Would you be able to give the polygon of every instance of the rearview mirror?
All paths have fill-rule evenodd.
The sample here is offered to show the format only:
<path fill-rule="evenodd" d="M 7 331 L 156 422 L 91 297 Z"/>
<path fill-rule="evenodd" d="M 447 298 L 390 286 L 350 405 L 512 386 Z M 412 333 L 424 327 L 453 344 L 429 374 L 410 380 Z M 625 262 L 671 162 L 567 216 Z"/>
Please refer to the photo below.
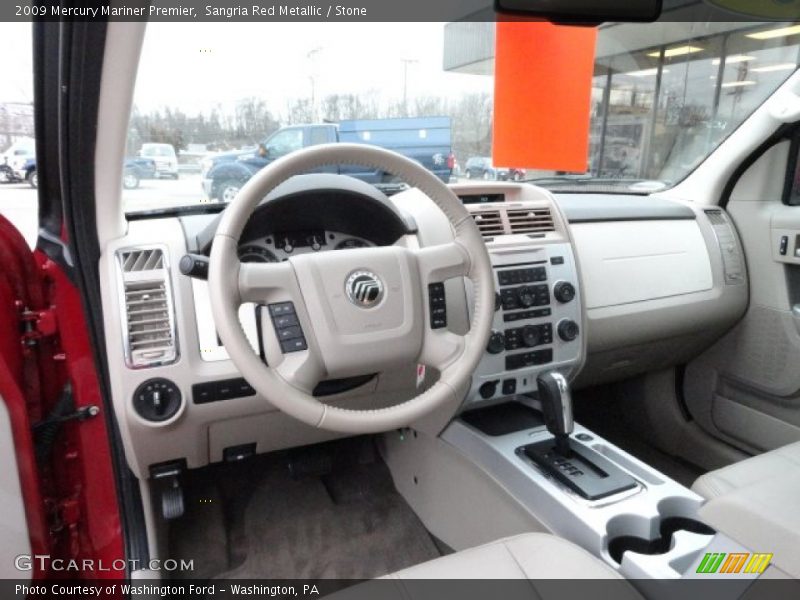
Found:
<path fill-rule="evenodd" d="M 554 22 L 578 22 L 582 23 L 621 22 L 651 22 L 657 20 L 661 14 L 662 8 L 662 0 L 495 0 L 495 9 L 497 13 L 541 18 Z"/>

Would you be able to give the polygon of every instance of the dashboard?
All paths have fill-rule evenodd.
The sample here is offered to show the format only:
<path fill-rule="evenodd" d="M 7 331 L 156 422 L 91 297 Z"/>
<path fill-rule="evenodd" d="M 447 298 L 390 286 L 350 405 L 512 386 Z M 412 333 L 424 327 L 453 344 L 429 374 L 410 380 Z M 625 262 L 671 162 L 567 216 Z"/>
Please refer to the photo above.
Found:
<path fill-rule="evenodd" d="M 748 296 L 747 275 L 736 233 L 723 210 L 656 198 L 581 195 L 557 196 L 528 184 L 484 182 L 451 185 L 480 229 L 495 271 L 496 307 L 491 338 L 460 405 L 438 420 L 444 425 L 460 410 L 535 391 L 537 373 L 557 368 L 579 386 L 616 380 L 686 361 L 731 327 L 745 310 Z M 244 381 L 218 338 L 211 311 L 207 281 L 183 275 L 177 267 L 185 255 L 208 257 L 220 215 L 197 214 L 130 221 L 127 235 L 105 247 L 101 261 L 105 327 L 114 406 L 130 466 L 138 477 L 149 477 L 153 466 L 177 461 L 189 468 L 247 455 L 330 440 L 338 435 L 308 427 L 274 409 Z M 305 253 L 346 251 L 367 246 L 434 246 L 454 239 L 446 216 L 420 191 L 412 189 L 388 198 L 369 185 L 349 178 L 322 174 L 291 179 L 268 196 L 254 211 L 237 249 L 241 262 L 280 262 Z M 387 373 L 367 373 L 350 381 L 326 382 L 325 402 L 354 409 L 375 409 L 405 401 L 433 382 L 437 375 L 409 363 Z M 439 322 L 456 334 L 469 328 L 472 288 L 468 279 L 449 278 L 427 303 Z M 262 355 L 269 319 L 262 307 L 251 304 L 240 307 L 239 319 L 255 353 Z M 162 400 L 156 412 L 142 409 L 155 391 Z"/>

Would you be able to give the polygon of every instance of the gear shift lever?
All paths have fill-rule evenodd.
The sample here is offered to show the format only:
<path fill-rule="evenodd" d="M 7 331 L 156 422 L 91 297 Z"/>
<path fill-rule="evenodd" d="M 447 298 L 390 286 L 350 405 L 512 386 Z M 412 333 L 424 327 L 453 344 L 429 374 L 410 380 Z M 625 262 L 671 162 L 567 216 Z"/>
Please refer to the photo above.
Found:
<path fill-rule="evenodd" d="M 574 426 L 571 397 L 568 383 L 565 377 L 556 371 L 540 375 L 537 379 L 538 395 L 544 416 L 546 428 L 555 437 L 556 447 L 556 452 L 562 456 L 567 457 L 572 456 L 569 444 L 569 437 L 573 430 Z"/>
<path fill-rule="evenodd" d="M 585 499 L 595 500 L 611 496 L 636 487 L 637 483 L 633 477 L 596 450 L 570 438 L 574 426 L 571 397 L 568 383 L 565 377 L 557 371 L 541 374 L 537 379 L 538 395 L 547 429 L 555 437 L 555 448 L 552 440 L 548 438 L 517 448 L 516 452 L 526 457 L 547 475 Z"/>

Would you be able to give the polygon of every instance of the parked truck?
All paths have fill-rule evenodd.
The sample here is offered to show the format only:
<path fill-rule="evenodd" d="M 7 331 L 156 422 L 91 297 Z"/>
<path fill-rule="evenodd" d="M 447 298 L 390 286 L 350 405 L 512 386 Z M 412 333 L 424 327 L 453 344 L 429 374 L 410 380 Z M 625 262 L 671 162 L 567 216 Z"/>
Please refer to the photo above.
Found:
<path fill-rule="evenodd" d="M 280 129 L 262 141 L 257 148 L 243 151 L 223 153 L 207 160 L 204 166 L 202 183 L 205 194 L 212 200 L 230 202 L 236 195 L 241 187 L 258 171 L 276 159 L 301 148 L 328 143 L 355 143 L 370 144 L 393 150 L 420 163 L 444 181 L 448 182 L 454 163 L 451 142 L 451 119 L 446 117 L 408 118 L 348 120 L 337 123 L 329 123 L 287 126 Z M 349 175 L 381 187 L 389 193 L 398 186 L 393 176 L 384 172 L 366 167 L 346 165 L 333 165 L 317 170 Z"/>

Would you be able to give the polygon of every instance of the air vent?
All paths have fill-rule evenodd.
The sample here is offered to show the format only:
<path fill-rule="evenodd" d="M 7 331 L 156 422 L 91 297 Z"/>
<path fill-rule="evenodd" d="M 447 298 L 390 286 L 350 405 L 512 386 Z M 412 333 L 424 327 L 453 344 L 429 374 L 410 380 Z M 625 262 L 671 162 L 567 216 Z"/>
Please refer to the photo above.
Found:
<path fill-rule="evenodd" d="M 473 217 L 481 233 L 484 238 L 489 238 L 504 234 L 505 230 L 500 211 L 483 211 L 473 213 Z"/>
<path fill-rule="evenodd" d="M 174 311 L 169 271 L 167 267 L 165 251 L 159 247 L 121 251 L 117 253 L 122 279 L 123 339 L 126 362 L 130 368 L 143 368 L 172 363 L 178 358 Z"/>
<path fill-rule="evenodd" d="M 158 269 L 163 269 L 163 252 L 159 249 L 147 249 L 145 250 L 136 250 L 123 252 L 121 256 L 123 272 L 131 272 L 148 271 Z"/>
<path fill-rule="evenodd" d="M 545 233 L 555 231 L 552 215 L 548 207 L 543 208 L 517 209 L 507 211 L 510 233 L 514 234 L 535 233 Z"/>
<path fill-rule="evenodd" d="M 721 210 L 711 209 L 713 210 L 707 210 L 705 211 L 708 218 L 712 225 L 717 226 L 721 225 L 724 226 L 728 224 Z"/>
<path fill-rule="evenodd" d="M 705 213 L 712 227 L 720 248 L 725 281 L 727 285 L 737 285 L 745 282 L 745 270 L 744 263 L 734 229 L 727 216 L 721 209 L 706 209 Z"/>

